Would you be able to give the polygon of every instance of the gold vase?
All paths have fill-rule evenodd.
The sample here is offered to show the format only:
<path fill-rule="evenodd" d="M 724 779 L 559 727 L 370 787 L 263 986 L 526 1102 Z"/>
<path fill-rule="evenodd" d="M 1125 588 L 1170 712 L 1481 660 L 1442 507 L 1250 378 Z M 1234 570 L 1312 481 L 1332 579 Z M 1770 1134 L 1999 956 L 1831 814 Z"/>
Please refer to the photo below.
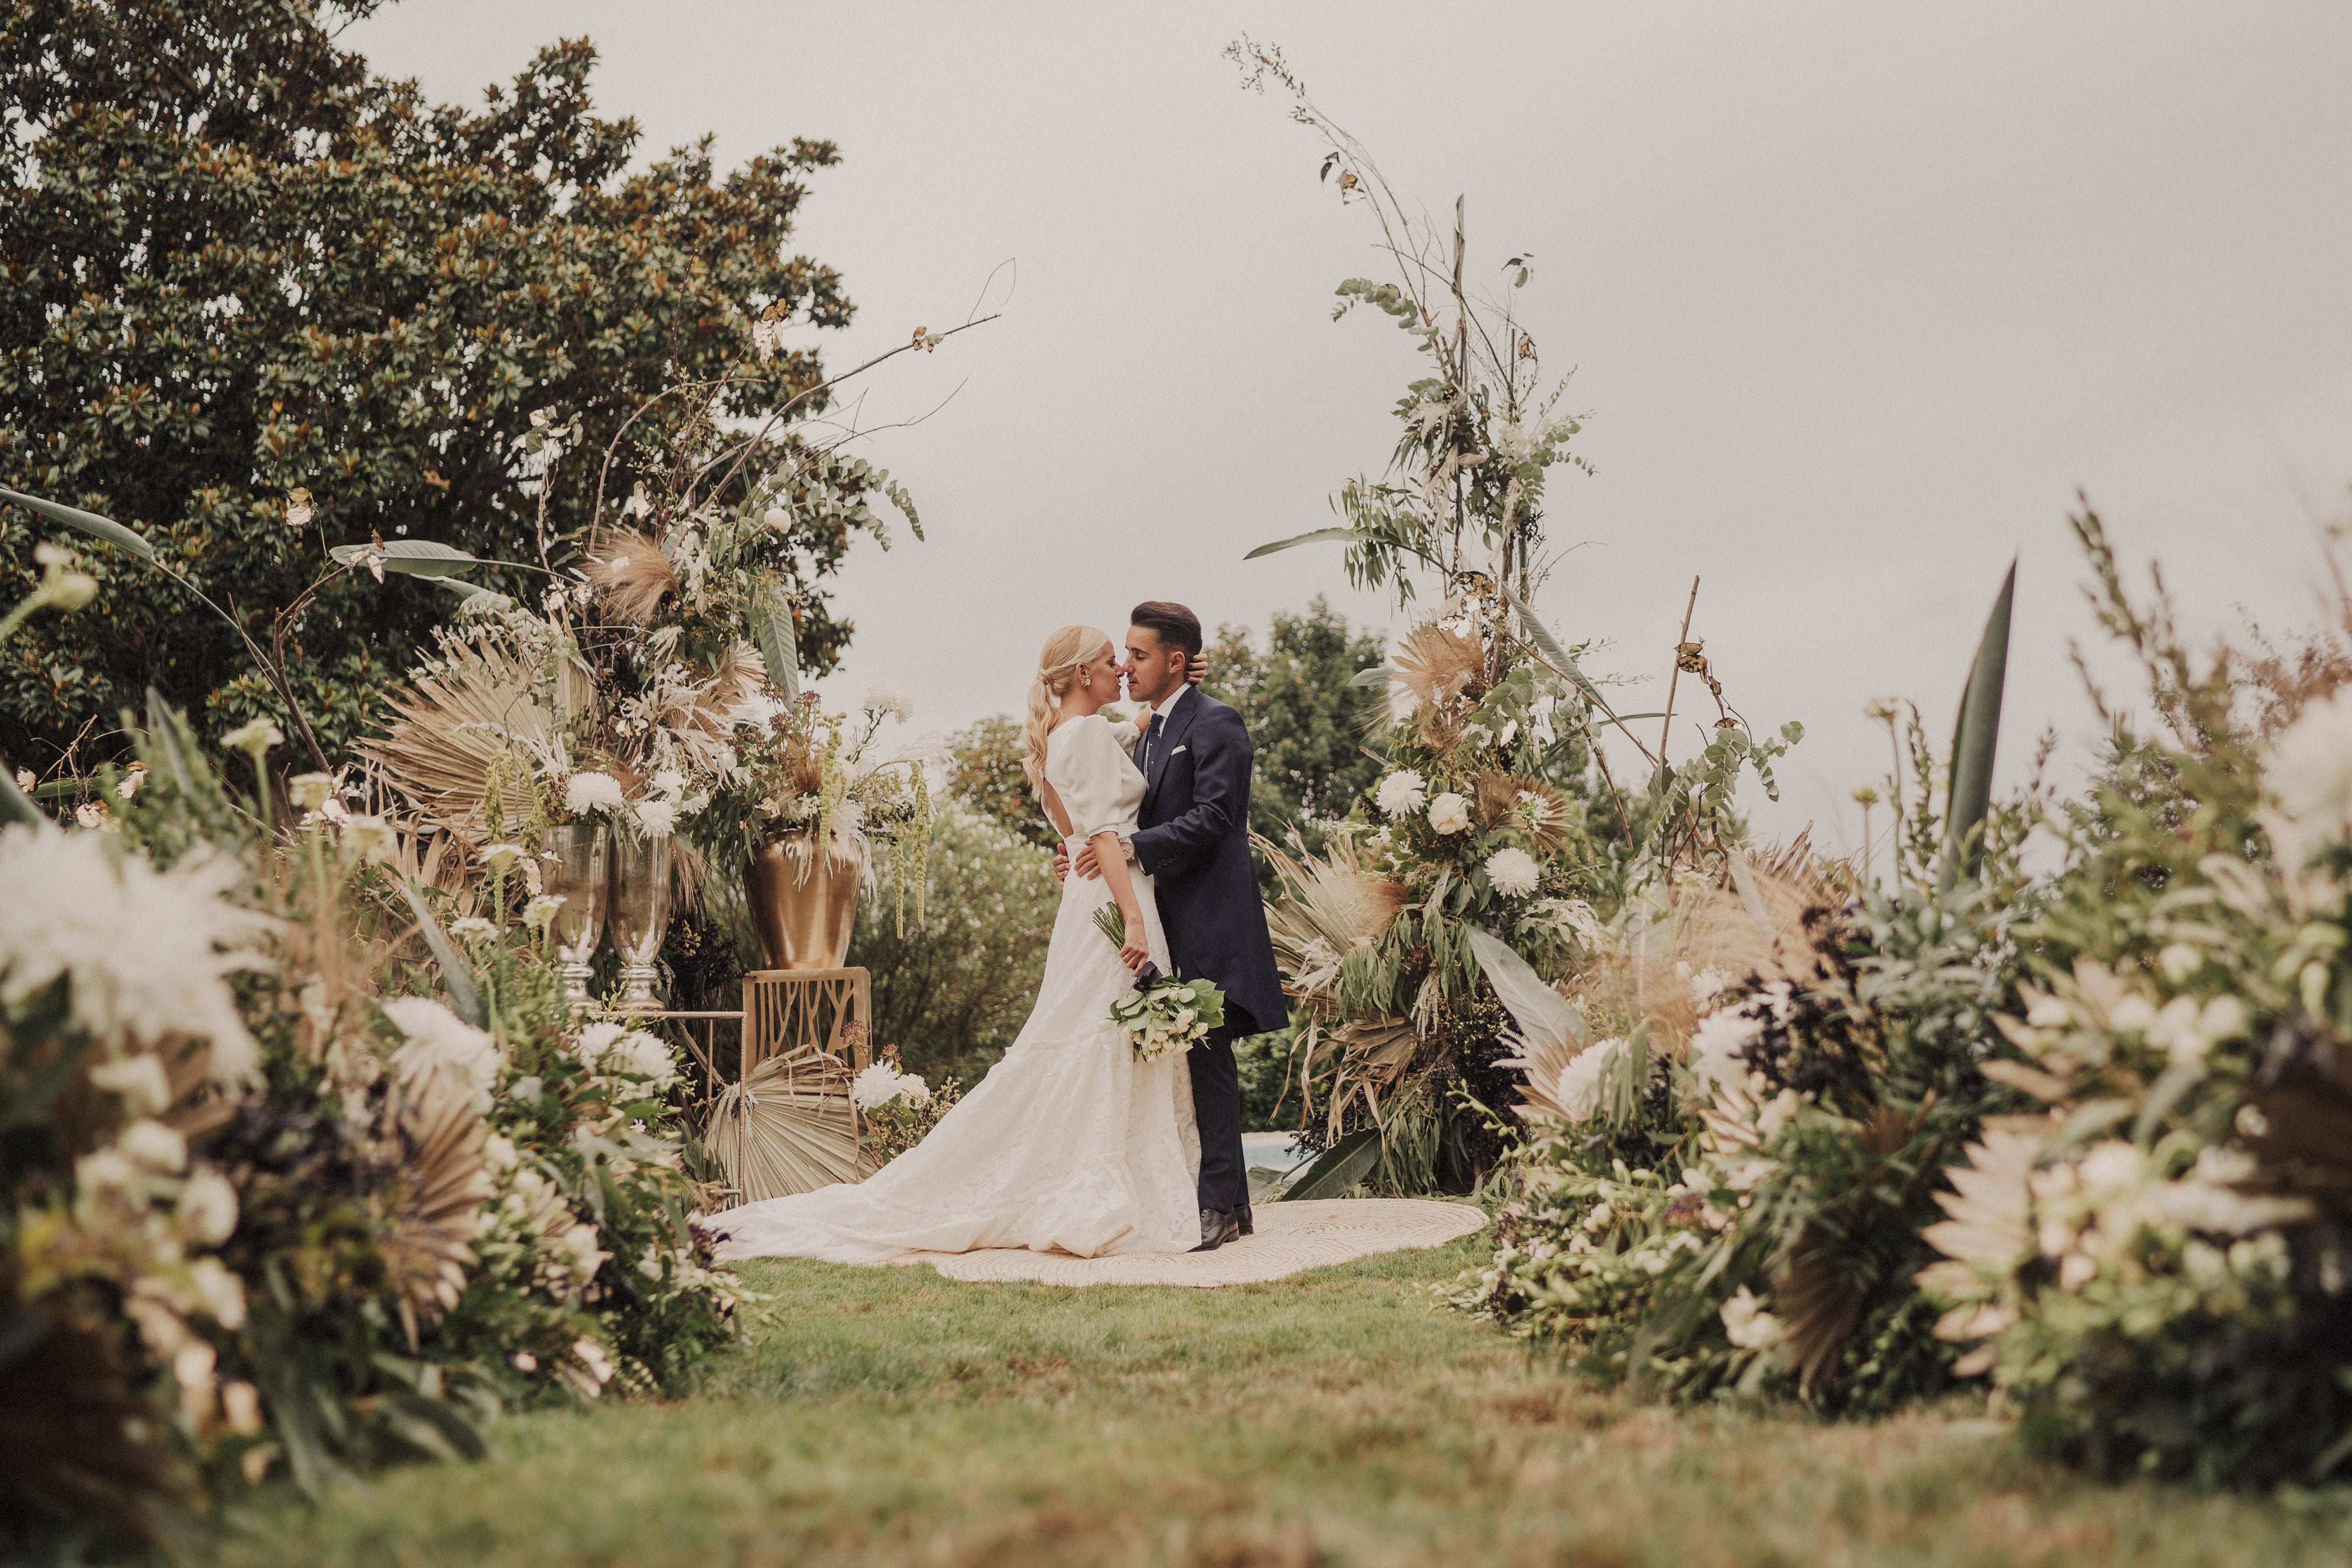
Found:
<path fill-rule="evenodd" d="M 831 969 L 844 967 L 853 932 L 862 873 L 856 863 L 824 855 L 793 856 L 781 841 L 762 844 L 751 856 L 746 869 L 746 892 L 757 934 L 769 968 L 789 970 Z"/>

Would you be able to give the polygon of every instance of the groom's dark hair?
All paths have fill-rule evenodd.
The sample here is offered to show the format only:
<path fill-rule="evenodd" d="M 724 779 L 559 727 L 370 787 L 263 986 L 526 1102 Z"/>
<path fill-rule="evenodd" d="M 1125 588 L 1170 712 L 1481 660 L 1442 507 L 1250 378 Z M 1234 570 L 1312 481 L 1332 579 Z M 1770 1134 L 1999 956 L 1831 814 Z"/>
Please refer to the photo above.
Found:
<path fill-rule="evenodd" d="M 1189 608 L 1176 602 L 1154 601 L 1139 604 L 1130 613 L 1130 624 L 1153 630 L 1164 647 L 1181 648 L 1189 660 L 1200 653 L 1203 642 L 1201 622 Z"/>

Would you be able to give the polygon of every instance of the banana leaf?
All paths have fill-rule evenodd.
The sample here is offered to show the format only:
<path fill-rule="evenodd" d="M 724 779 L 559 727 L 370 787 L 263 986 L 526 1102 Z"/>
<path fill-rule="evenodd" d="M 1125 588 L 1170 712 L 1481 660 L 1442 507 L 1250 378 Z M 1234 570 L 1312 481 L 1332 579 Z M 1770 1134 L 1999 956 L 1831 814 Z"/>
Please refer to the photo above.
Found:
<path fill-rule="evenodd" d="M 1339 1197 L 1363 1181 L 1375 1166 L 1382 1151 L 1379 1128 L 1365 1128 L 1344 1137 L 1328 1148 L 1291 1184 L 1280 1200 L 1288 1201 Z"/>

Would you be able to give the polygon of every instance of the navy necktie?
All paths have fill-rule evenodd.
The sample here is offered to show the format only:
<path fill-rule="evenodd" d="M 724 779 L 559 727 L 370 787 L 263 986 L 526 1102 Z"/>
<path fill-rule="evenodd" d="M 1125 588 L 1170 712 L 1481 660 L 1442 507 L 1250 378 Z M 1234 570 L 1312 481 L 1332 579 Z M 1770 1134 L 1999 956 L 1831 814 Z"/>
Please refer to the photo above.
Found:
<path fill-rule="evenodd" d="M 1162 726 L 1162 716 L 1155 711 L 1150 722 L 1144 740 L 1143 770 L 1148 781 L 1150 775 L 1153 751 Z"/>

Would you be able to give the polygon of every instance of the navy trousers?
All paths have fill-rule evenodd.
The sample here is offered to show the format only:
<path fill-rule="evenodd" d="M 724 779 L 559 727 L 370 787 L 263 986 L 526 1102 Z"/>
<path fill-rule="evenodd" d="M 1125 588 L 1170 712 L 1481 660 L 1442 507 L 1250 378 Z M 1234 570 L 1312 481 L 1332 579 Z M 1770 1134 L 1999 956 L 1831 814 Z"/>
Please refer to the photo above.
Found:
<path fill-rule="evenodd" d="M 1231 1212 L 1249 1203 L 1245 1160 L 1242 1145 L 1241 1100 L 1237 1065 L 1231 1042 L 1260 1032 L 1240 1010 L 1228 1005 L 1227 1017 L 1234 1021 L 1214 1030 L 1187 1053 L 1201 1150 L 1198 1188 L 1201 1207 Z"/>

